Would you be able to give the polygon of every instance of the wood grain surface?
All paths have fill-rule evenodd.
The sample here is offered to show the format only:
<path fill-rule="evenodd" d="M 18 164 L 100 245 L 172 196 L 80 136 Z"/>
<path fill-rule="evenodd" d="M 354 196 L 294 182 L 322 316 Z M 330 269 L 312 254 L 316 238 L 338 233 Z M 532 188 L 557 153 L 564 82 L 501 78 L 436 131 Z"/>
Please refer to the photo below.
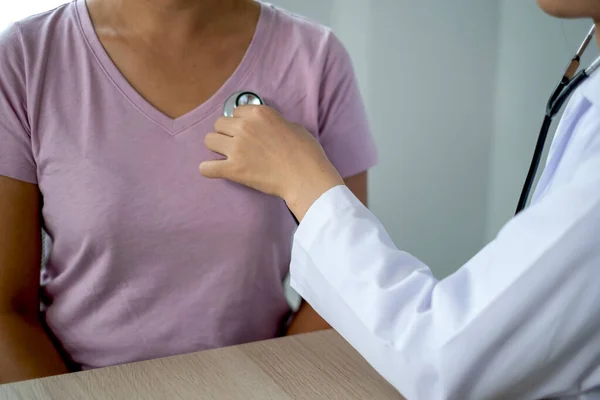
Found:
<path fill-rule="evenodd" d="M 0 386 L 0 400 L 26 399 L 79 400 L 95 399 L 110 400 L 164 399 L 241 400 L 337 399 L 344 400 L 369 400 L 404 399 L 367 364 L 361 356 L 334 331 L 326 331 L 226 348 L 106 368 L 49 378 Z"/>

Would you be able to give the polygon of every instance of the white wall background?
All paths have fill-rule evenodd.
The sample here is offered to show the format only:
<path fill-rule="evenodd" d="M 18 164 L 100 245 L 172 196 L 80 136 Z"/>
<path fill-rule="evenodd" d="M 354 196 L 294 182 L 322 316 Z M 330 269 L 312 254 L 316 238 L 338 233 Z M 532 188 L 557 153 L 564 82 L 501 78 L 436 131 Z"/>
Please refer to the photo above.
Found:
<path fill-rule="evenodd" d="M 406 0 L 336 0 L 326 5 L 331 11 L 320 10 L 316 18 L 332 27 L 344 42 L 352 55 L 381 157 L 381 165 L 371 172 L 370 207 L 381 219 L 398 245 L 418 256 L 434 268 L 436 275 L 442 277 L 452 272 L 481 247 L 485 230 L 492 136 L 490 130 L 494 120 L 492 105 L 496 78 L 499 4 L 495 1 L 458 0 L 450 3 L 439 0 L 424 0 L 417 2 Z M 274 0 L 276 4 L 299 13 L 305 13 L 306 4 L 319 1 Z"/>
<path fill-rule="evenodd" d="M 586 21 L 561 22 L 547 17 L 538 9 L 534 0 L 456 0 L 452 2 L 439 0 L 269 0 L 274 4 L 331 26 L 346 45 L 352 57 L 381 155 L 381 164 L 371 174 L 370 197 L 371 208 L 381 219 L 398 245 L 420 257 L 431 266 L 438 277 L 443 277 L 453 272 L 489 240 L 512 214 L 530 158 L 546 99 L 590 24 Z M 0 1 L 0 30 L 10 22 L 61 4 L 66 0 L 33 0 L 10 2 Z"/>
<path fill-rule="evenodd" d="M 491 106 L 496 63 L 497 21 L 498 6 L 496 1 L 456 0 L 452 2 L 437 0 L 372 0 L 367 104 L 381 156 L 381 166 L 373 171 L 370 196 L 372 209 L 381 218 L 398 245 L 414 254 L 433 267 L 437 276 L 444 276 L 452 272 L 481 246 L 485 221 L 478 216 L 485 214 L 490 148 L 489 128 L 493 115 Z"/>

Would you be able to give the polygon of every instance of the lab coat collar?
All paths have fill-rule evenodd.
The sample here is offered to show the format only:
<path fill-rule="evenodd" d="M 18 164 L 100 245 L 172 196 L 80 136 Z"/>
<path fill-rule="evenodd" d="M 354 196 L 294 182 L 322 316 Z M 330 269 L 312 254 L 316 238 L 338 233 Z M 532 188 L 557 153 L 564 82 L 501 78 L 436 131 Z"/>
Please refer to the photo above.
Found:
<path fill-rule="evenodd" d="M 588 79 L 582 86 L 580 92 L 594 107 L 600 107 L 600 70 L 598 70 L 588 78 Z"/>

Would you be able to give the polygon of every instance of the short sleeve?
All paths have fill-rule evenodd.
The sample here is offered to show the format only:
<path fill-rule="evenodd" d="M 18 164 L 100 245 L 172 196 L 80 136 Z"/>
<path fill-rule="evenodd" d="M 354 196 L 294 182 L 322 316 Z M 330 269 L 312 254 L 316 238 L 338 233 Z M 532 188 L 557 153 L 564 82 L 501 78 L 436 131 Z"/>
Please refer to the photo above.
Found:
<path fill-rule="evenodd" d="M 376 149 L 369 125 L 363 101 L 360 93 L 351 59 L 342 42 L 331 32 L 328 38 L 319 103 L 319 139 L 328 157 L 343 178 L 347 178 L 365 171 L 376 165 L 378 159 Z"/>
<path fill-rule="evenodd" d="M 37 183 L 37 170 L 34 158 L 26 108 L 26 94 L 25 71 L 21 36 L 17 24 L 0 33 L 0 175 L 30 183 Z"/>

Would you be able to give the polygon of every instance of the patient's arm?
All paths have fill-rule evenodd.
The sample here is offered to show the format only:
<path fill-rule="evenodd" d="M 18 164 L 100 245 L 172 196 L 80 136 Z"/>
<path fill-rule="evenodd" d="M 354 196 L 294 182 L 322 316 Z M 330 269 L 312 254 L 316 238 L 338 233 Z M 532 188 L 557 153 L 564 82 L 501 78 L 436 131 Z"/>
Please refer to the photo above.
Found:
<path fill-rule="evenodd" d="M 298 311 L 287 332 L 287 335 L 292 335 L 309 332 L 330 329 L 330 327 L 316 312 L 308 303 L 303 301 Z M 367 172 L 364 172 L 357 175 L 344 179 L 347 186 L 363 204 L 367 205 Z"/>
<path fill-rule="evenodd" d="M 66 373 L 67 369 L 54 345 L 44 329 L 39 313 L 40 302 L 38 293 L 40 274 L 41 244 L 40 207 L 39 190 L 37 186 L 0 176 L 0 384 Z"/>

